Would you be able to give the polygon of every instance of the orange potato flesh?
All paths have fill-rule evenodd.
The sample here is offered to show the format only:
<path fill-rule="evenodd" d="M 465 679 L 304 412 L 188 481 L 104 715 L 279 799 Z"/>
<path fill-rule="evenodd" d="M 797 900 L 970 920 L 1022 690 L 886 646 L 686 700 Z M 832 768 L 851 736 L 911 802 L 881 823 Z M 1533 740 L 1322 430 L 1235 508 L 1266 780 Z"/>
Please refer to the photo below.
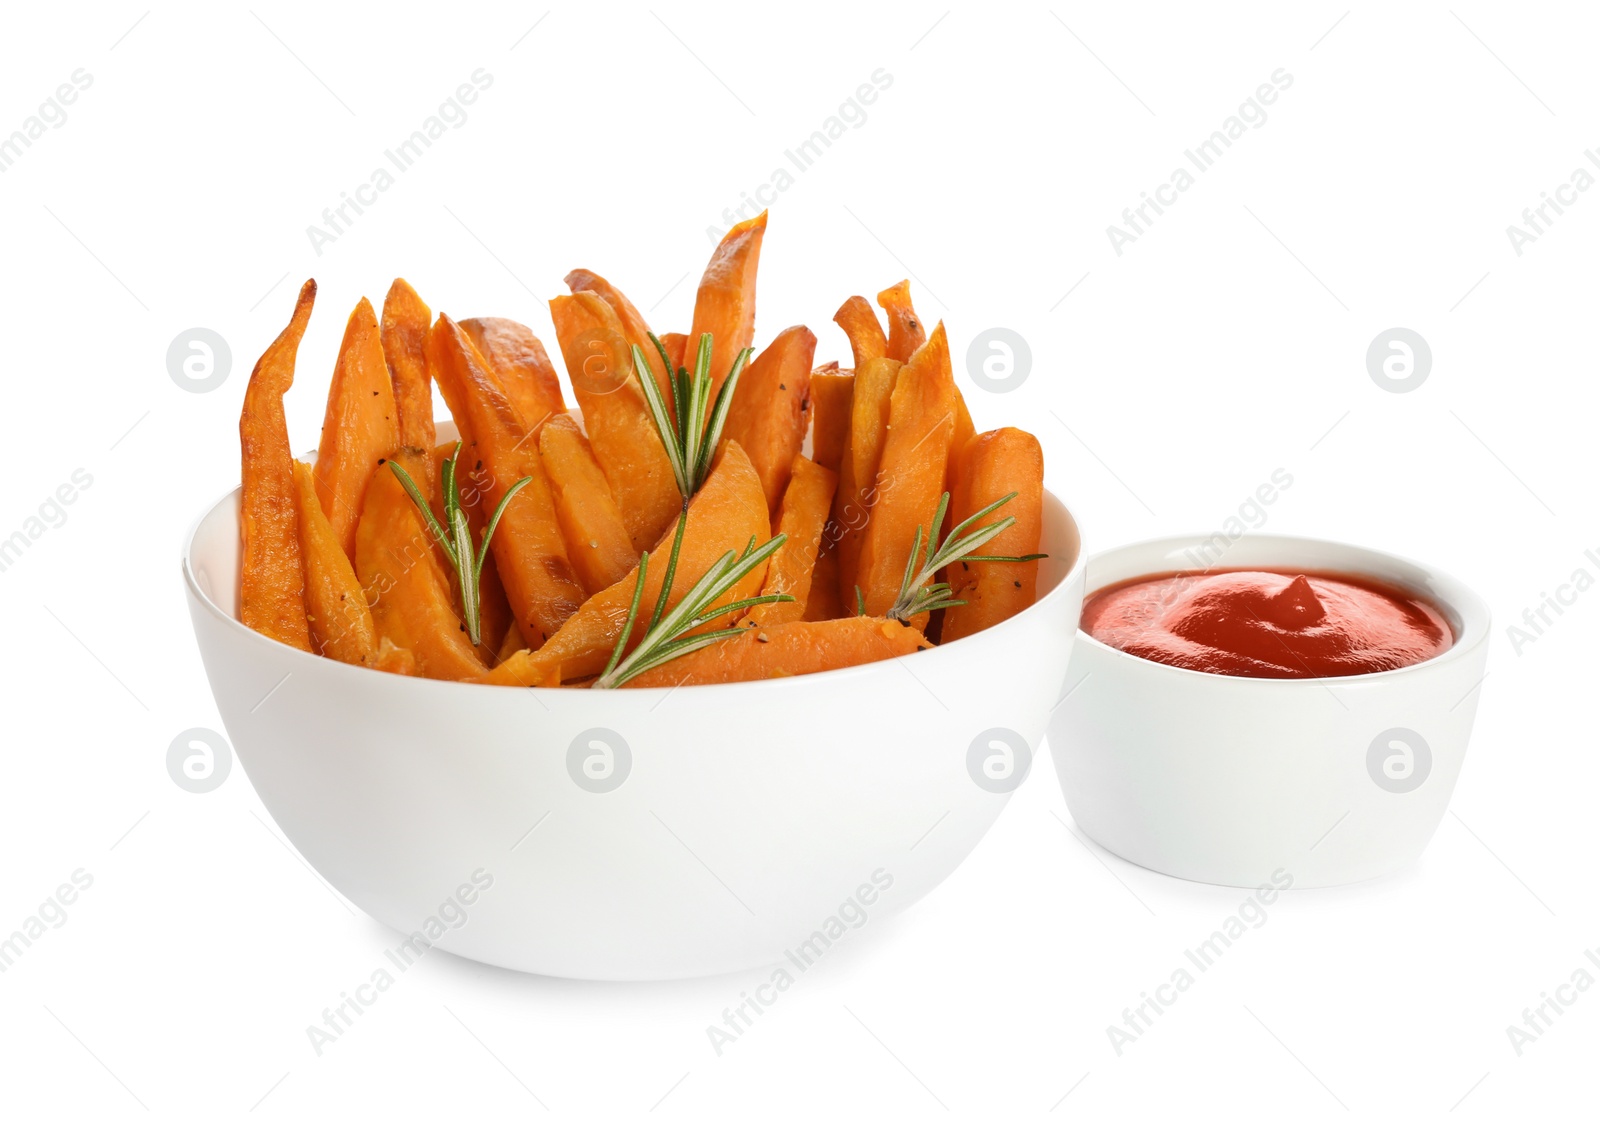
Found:
<path fill-rule="evenodd" d="M 447 316 L 441 315 L 429 333 L 427 352 L 429 365 L 454 416 L 466 418 L 473 443 L 462 455 L 469 470 L 487 472 L 482 498 L 485 513 L 493 512 L 514 482 L 526 476 L 531 481 L 508 502 L 490 546 L 500 578 L 524 639 L 531 646 L 539 646 L 577 610 L 585 595 L 569 562 L 549 486 L 533 433 L 521 424 L 517 412 L 490 373 L 469 337 Z"/>
<path fill-rule="evenodd" d="M 849 297 L 835 313 L 834 320 L 845 332 L 852 348 L 854 367 L 858 369 L 871 359 L 887 357 L 888 353 L 888 342 L 883 328 L 872 306 L 864 297 L 858 295 Z"/>
<path fill-rule="evenodd" d="M 650 329 L 644 317 L 622 292 L 602 277 L 586 269 L 575 269 L 563 279 L 572 292 L 587 291 L 598 295 L 610 305 L 621 323 L 624 336 L 630 345 L 638 346 L 646 358 L 665 401 L 672 401 L 672 389 L 659 353 L 649 338 Z"/>
<path fill-rule="evenodd" d="M 797 454 L 792 461 L 790 481 L 784 493 L 778 518 L 777 533 L 787 535 L 787 540 L 770 561 L 761 594 L 789 594 L 795 601 L 754 606 L 745 617 L 746 624 L 773 625 L 801 619 L 805 614 L 810 594 L 814 567 L 822 547 L 823 535 L 837 481 L 836 474 Z"/>
<path fill-rule="evenodd" d="M 513 616 L 492 550 L 483 565 L 479 589 L 481 637 L 477 653 L 487 663 L 493 665 L 498 646 L 512 622 Z M 461 455 L 457 465 L 456 483 L 459 500 L 467 517 L 473 542 L 480 543 L 483 530 L 492 511 L 486 500 L 491 478 L 486 468 L 475 468 L 472 449 L 463 441 Z M 442 463 L 456 453 L 456 442 L 448 442 L 434 447 L 429 463 L 436 475 L 442 476 Z M 444 525 L 443 497 L 431 504 L 435 517 Z M 440 564 L 449 569 L 447 556 L 439 550 Z"/>
<path fill-rule="evenodd" d="M 811 373 L 810 409 L 812 431 L 812 459 L 821 465 L 837 472 L 848 443 L 855 371 L 840 371 L 835 363 L 830 366 L 818 368 Z"/>
<path fill-rule="evenodd" d="M 331 382 L 315 470 L 318 497 L 342 547 L 353 558 L 356 525 L 366 487 L 378 464 L 399 446 L 400 438 L 396 405 L 376 315 L 369 301 L 363 297 L 349 318 Z"/>
<path fill-rule="evenodd" d="M 855 583 L 861 587 L 867 615 L 883 615 L 895 601 L 918 526 L 923 528 L 925 541 L 944 486 L 955 412 L 954 383 L 943 323 L 900 371 L 891 400 L 890 418 L 877 475 L 877 499 L 864 535 Z"/>
<path fill-rule="evenodd" d="M 851 617 L 818 621 L 797 621 L 740 630 L 741 634 L 687 654 L 644 673 L 624 684 L 628 687 L 664 687 L 763 680 L 837 669 L 904 655 L 932 646 L 918 630 L 895 621 L 869 617 Z"/>
<path fill-rule="evenodd" d="M 305 602 L 313 652 L 347 663 L 370 666 L 375 660 L 377 641 L 371 613 L 349 557 L 345 554 L 316 496 L 313 470 L 309 465 L 296 461 L 293 465 L 296 494 L 299 539 L 305 574 Z"/>
<path fill-rule="evenodd" d="M 440 562 L 433 535 L 412 500 L 386 463 L 377 469 L 366 491 L 357 533 L 355 566 L 380 640 L 411 653 L 416 674 L 435 679 L 456 680 L 476 678 L 486 667 L 469 640 L 466 628 L 457 614 L 450 576 Z M 415 479 L 426 470 L 428 452 L 404 448 L 392 457 Z"/>
<path fill-rule="evenodd" d="M 510 402 L 524 429 L 536 431 L 549 416 L 562 413 L 566 408 L 555 369 L 542 343 L 528 327 L 512 320 L 492 317 L 463 320 L 459 326 L 472 341 L 486 368 Z"/>
<path fill-rule="evenodd" d="M 975 436 L 960 458 L 958 486 L 952 497 L 950 518 L 952 526 L 1013 491 L 1017 496 L 986 517 L 986 522 L 1014 516 L 1016 523 L 984 545 L 979 552 L 984 555 L 1023 556 L 1038 552 L 1042 531 L 1043 458 L 1038 440 L 1031 434 L 1017 428 L 1003 428 Z M 1035 602 L 1039 562 L 1007 563 L 1003 562 L 959 561 L 946 569 L 953 596 L 968 603 L 946 609 L 940 641 L 948 642 L 1003 622 Z"/>
<path fill-rule="evenodd" d="M 737 354 L 752 343 L 754 328 L 757 270 L 767 219 L 765 210 L 755 218 L 738 223 L 727 232 L 713 253 L 700 282 L 686 352 L 691 371 L 703 333 L 712 333 L 713 345 L 710 372 L 713 382 L 713 397 L 728 375 Z"/>
<path fill-rule="evenodd" d="M 690 504 L 686 529 L 668 603 L 670 608 L 726 551 L 742 552 L 753 536 L 758 546 L 770 538 L 770 525 L 760 480 L 739 444 L 728 443 L 704 485 Z M 540 650 L 518 652 L 480 681 L 509 685 L 552 686 L 598 674 L 603 670 L 626 621 L 638 574 L 637 567 L 618 582 L 591 597 Z M 650 554 L 648 571 L 630 646 L 642 637 L 665 579 L 676 519 Z M 758 566 L 717 603 L 726 603 L 756 595 L 765 577 L 765 568 Z M 726 626 L 726 616 L 706 627 Z"/>
<path fill-rule="evenodd" d="M 688 337 L 681 333 L 667 333 L 660 338 L 675 371 L 684 366 L 684 358 Z M 670 400 L 670 395 L 669 397 L 663 400 Z"/>
<path fill-rule="evenodd" d="M 607 478 L 636 552 L 651 548 L 680 511 L 682 499 L 668 457 L 633 371 L 632 357 L 619 318 L 605 301 L 593 293 L 581 292 L 552 298 L 550 306 L 564 360 L 580 406 L 593 452 Z"/>
<path fill-rule="evenodd" d="M 878 303 L 885 310 L 889 323 L 887 355 L 905 363 L 925 341 L 924 329 L 913 308 L 908 280 L 903 280 L 878 294 Z"/>
<path fill-rule="evenodd" d="M 824 532 L 824 539 L 813 569 L 810 589 L 803 616 L 804 620 L 823 620 L 843 617 L 853 612 L 853 606 L 848 613 L 841 595 L 838 575 L 839 569 L 839 558 L 836 544 L 828 537 L 828 531 L 834 525 L 830 522 Z"/>
<path fill-rule="evenodd" d="M 566 542 L 568 556 L 585 590 L 591 595 L 618 582 L 636 565 L 638 558 L 619 509 L 586 437 L 571 416 L 563 415 L 551 419 L 540 431 L 539 447 L 553 495 L 557 517 Z"/>
<path fill-rule="evenodd" d="M 312 650 L 304 593 L 304 573 L 299 543 L 292 463 L 282 398 L 293 383 L 296 353 L 310 316 L 316 293 L 315 281 L 307 281 L 300 291 L 291 321 L 256 362 L 247 387 L 240 419 L 242 478 L 240 520 L 242 551 L 240 597 L 242 622 L 257 632 L 305 651 Z"/>
<path fill-rule="evenodd" d="M 431 378 L 426 368 L 425 341 L 432 319 L 432 312 L 405 279 L 396 278 L 384 301 L 380 334 L 382 347 L 390 376 L 398 419 L 400 447 L 428 449 L 436 444 Z M 431 499 L 437 499 L 438 490 L 436 478 L 428 487 L 417 481 Z"/>
<path fill-rule="evenodd" d="M 736 441 L 746 451 L 762 480 L 770 511 L 775 515 L 788 483 L 791 467 L 802 446 L 808 418 L 806 409 L 816 338 L 804 325 L 787 328 L 751 362 L 738 380 L 724 430 L 724 440 Z"/>
<path fill-rule="evenodd" d="M 856 372 L 853 391 L 850 437 L 840 472 L 840 487 L 836 493 L 833 516 L 839 557 L 839 593 L 848 611 L 855 611 L 854 586 L 858 581 L 859 558 L 874 506 L 879 499 L 878 471 L 889 423 L 891 398 L 903 364 L 896 360 L 885 358 L 871 360 Z"/>

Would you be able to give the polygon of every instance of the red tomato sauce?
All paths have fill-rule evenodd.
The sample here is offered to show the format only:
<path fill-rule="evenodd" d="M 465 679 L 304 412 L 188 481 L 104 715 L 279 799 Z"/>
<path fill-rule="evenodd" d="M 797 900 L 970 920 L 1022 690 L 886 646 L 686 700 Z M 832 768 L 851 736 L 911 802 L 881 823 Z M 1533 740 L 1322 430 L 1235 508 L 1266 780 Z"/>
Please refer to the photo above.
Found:
<path fill-rule="evenodd" d="M 1434 606 L 1408 592 L 1365 577 L 1254 570 L 1207 572 L 1181 572 L 1136 579 L 1097 591 L 1086 601 L 1080 628 L 1098 641 L 1139 657 L 1187 669 L 1231 676 L 1269 678 L 1317 678 L 1366 674 L 1411 665 L 1443 653 L 1455 640 L 1447 621 Z"/>

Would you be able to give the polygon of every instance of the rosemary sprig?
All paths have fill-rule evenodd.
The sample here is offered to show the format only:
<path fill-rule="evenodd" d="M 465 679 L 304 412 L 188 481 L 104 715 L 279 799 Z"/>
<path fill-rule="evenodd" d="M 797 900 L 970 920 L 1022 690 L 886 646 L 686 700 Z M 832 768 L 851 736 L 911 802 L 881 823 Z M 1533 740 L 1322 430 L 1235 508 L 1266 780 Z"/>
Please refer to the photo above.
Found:
<path fill-rule="evenodd" d="M 422 514 L 429 528 L 448 558 L 454 570 L 461 601 L 463 618 L 471 644 L 481 644 L 481 620 L 480 603 L 481 573 L 490 542 L 503 513 L 512 497 L 531 481 L 531 477 L 523 477 L 512 484 L 506 491 L 485 527 L 481 541 L 475 551 L 467 517 L 461 506 L 456 481 L 457 464 L 462 444 L 458 441 L 451 457 L 443 462 L 441 472 L 445 525 L 440 525 L 427 500 L 407 471 L 396 460 L 388 459 L 389 466 Z"/>
<path fill-rule="evenodd" d="M 787 540 L 782 533 L 757 548 L 753 535 L 742 554 L 730 550 L 708 569 L 669 611 L 667 603 L 688 517 L 687 509 L 679 520 L 668 564 L 668 575 L 661 587 L 649 626 L 638 644 L 624 657 L 623 652 L 639 614 L 650 554 L 641 555 L 636 583 L 626 620 L 604 671 L 592 686 L 597 689 L 618 688 L 634 677 L 678 657 L 744 633 L 731 626 L 695 635 L 686 634 L 714 619 L 754 606 L 795 600 L 790 594 L 769 594 L 741 599 L 713 609 L 714 602 L 753 570 L 766 562 Z"/>
<path fill-rule="evenodd" d="M 897 598 L 885 614 L 887 618 L 906 623 L 922 613 L 966 604 L 964 600 L 953 598 L 951 586 L 945 582 L 928 583 L 944 568 L 958 560 L 1004 562 L 1023 562 L 1041 559 L 1048 555 L 1039 553 L 1019 556 L 979 555 L 973 552 L 1014 524 L 1017 520 L 1010 516 L 969 532 L 968 528 L 1015 497 L 1017 492 L 1009 493 L 952 528 L 942 545 L 936 547 L 951 495 L 946 491 L 939 501 L 924 548 L 923 527 L 917 528 Z M 858 615 L 866 613 L 859 585 L 856 590 Z"/>
<path fill-rule="evenodd" d="M 683 367 L 675 369 L 664 347 L 654 332 L 648 334 L 669 374 L 672 403 L 665 402 L 644 354 L 638 344 L 631 347 L 635 371 L 685 502 L 697 492 L 707 477 L 733 398 L 735 388 L 753 350 L 747 347 L 740 351 L 713 402 L 711 392 L 713 384 L 710 371 L 712 334 L 701 334 L 693 374 Z"/>

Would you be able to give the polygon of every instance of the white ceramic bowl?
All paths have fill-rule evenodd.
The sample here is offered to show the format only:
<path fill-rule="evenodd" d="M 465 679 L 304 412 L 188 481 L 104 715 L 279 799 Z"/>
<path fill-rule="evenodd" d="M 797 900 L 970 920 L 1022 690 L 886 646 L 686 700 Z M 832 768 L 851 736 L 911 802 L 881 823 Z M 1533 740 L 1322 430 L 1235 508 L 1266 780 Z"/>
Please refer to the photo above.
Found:
<path fill-rule="evenodd" d="M 439 934 L 438 947 L 472 959 L 529 972 L 586 979 L 639 980 L 703 976 L 775 963 L 795 975 L 835 942 L 862 939 L 853 929 L 910 905 L 951 873 L 991 826 L 1036 751 L 1065 676 L 1082 600 L 1084 572 L 1078 527 L 1062 503 L 1046 493 L 1038 602 L 1002 625 L 941 648 L 855 668 L 768 682 L 613 691 L 517 689 L 410 679 L 309 655 L 254 633 L 236 618 L 240 561 L 237 491 L 202 516 L 186 547 L 183 569 L 198 646 L 228 735 L 260 798 L 290 841 L 333 886 L 373 917 L 403 933 Z M 1008 777 L 1000 739 L 1027 748 Z"/>
<path fill-rule="evenodd" d="M 1445 812 L 1466 751 L 1488 653 L 1489 609 L 1463 584 L 1432 567 L 1369 549 L 1312 539 L 1262 535 L 1236 540 L 1215 569 L 1300 569 L 1371 576 L 1422 595 L 1442 611 L 1457 636 L 1452 648 L 1433 659 L 1400 669 L 1358 676 L 1294 680 L 1233 677 L 1181 669 L 1123 653 L 1080 632 L 1071 661 L 1067 698 L 1053 714 L 1048 736 L 1071 814 L 1091 839 L 1130 862 L 1188 880 L 1236 886 L 1260 886 L 1282 870 L 1298 888 L 1346 884 L 1390 873 L 1419 857 Z M 1203 551 L 1200 537 L 1173 537 L 1129 545 L 1098 554 L 1088 564 L 1087 587 L 1092 591 L 1134 578 L 1197 568 L 1190 558 Z"/>

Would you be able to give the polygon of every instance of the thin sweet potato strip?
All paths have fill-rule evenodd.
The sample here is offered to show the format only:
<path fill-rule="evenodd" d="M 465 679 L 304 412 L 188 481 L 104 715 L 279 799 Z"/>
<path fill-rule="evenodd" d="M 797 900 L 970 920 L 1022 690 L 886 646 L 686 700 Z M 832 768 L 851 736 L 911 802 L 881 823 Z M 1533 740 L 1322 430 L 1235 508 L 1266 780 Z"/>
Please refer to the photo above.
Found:
<path fill-rule="evenodd" d="M 242 622 L 258 632 L 305 651 L 312 650 L 304 593 L 304 573 L 299 543 L 292 463 L 282 398 L 293 382 L 297 350 L 309 319 L 316 294 L 315 280 L 308 280 L 300 291 L 291 321 L 256 362 L 247 387 L 240 419 L 242 478 L 240 518 L 242 549 L 240 597 Z"/>
<path fill-rule="evenodd" d="M 539 445 L 555 504 L 556 514 L 565 538 L 568 556 L 585 590 L 592 594 L 620 581 L 639 561 L 611 490 L 584 434 L 569 415 L 552 418 L 539 432 Z"/>
<path fill-rule="evenodd" d="M 459 326 L 473 342 L 487 369 L 511 404 L 524 429 L 535 431 L 550 417 L 566 410 L 557 374 L 541 341 L 523 324 L 505 318 L 475 318 L 461 321 Z"/>
<path fill-rule="evenodd" d="M 664 348 L 673 367 L 674 371 L 684 366 L 684 358 L 688 337 L 682 333 L 666 333 L 660 337 Z"/>
<path fill-rule="evenodd" d="M 365 493 L 362 516 L 358 524 L 355 564 L 382 648 L 385 642 L 410 653 L 416 674 L 435 679 L 459 680 L 482 675 L 486 666 L 472 645 L 456 609 L 450 579 L 439 560 L 433 536 L 411 498 L 386 463 L 376 470 Z M 392 457 L 415 479 L 425 472 L 429 452 L 405 448 Z"/>
<path fill-rule="evenodd" d="M 681 508 L 681 497 L 671 464 L 634 375 L 630 348 L 616 313 L 602 298 L 588 291 L 553 297 L 550 307 L 560 346 L 582 412 L 594 455 L 606 476 L 636 552 L 651 548 Z"/>
<path fill-rule="evenodd" d="M 713 253 L 700 282 L 691 328 L 688 334 L 688 354 L 693 357 L 703 333 L 712 333 L 713 347 L 710 371 L 713 381 L 713 397 L 727 376 L 738 353 L 752 344 L 756 303 L 756 282 L 760 252 L 768 215 L 764 211 L 755 218 L 738 223 L 727 232 Z"/>
<path fill-rule="evenodd" d="M 624 294 L 604 278 L 586 269 L 575 269 L 563 279 L 572 292 L 587 291 L 598 295 L 610 305 L 621 323 L 624 336 L 630 345 L 637 345 L 643 352 L 665 401 L 672 401 L 671 385 L 667 380 L 668 374 L 659 353 L 649 339 L 650 328 L 644 317 Z"/>
<path fill-rule="evenodd" d="M 839 589 L 847 610 L 854 610 L 853 587 L 858 581 L 859 558 L 874 506 L 879 500 L 878 472 L 890 417 L 890 401 L 903 365 L 895 359 L 884 358 L 871 360 L 856 372 L 853 391 L 850 437 L 840 472 L 840 486 L 835 496 L 834 515 L 839 557 Z"/>
<path fill-rule="evenodd" d="M 821 465 L 837 472 L 848 443 L 855 375 L 853 370 L 841 371 L 835 362 L 812 370 L 809 411 L 812 430 L 812 459 Z"/>
<path fill-rule="evenodd" d="M 305 575 L 305 601 L 313 652 L 351 664 L 372 665 L 376 657 L 377 641 L 372 616 L 351 561 L 341 547 L 316 495 L 313 468 L 297 460 L 293 465 L 296 490 L 298 533 Z"/>
<path fill-rule="evenodd" d="M 746 624 L 773 625 L 801 619 L 806 613 L 815 565 L 822 550 L 824 531 L 837 481 L 835 473 L 797 454 L 792 461 L 790 480 L 782 498 L 776 532 L 787 536 L 785 543 L 770 561 L 761 594 L 788 594 L 796 600 L 755 606 L 745 617 Z"/>
<path fill-rule="evenodd" d="M 376 314 L 364 296 L 348 319 L 330 387 L 314 473 L 318 497 L 344 551 L 353 559 L 356 528 L 364 493 L 377 465 L 401 444 L 395 399 Z"/>
<path fill-rule="evenodd" d="M 741 634 L 687 654 L 631 679 L 624 687 L 659 687 L 764 680 L 838 669 L 905 655 L 932 646 L 918 629 L 891 620 L 861 616 L 819 621 L 796 621 L 743 629 Z"/>
<path fill-rule="evenodd" d="M 816 339 L 811 331 L 802 325 L 785 329 L 754 360 L 739 378 L 724 429 L 724 440 L 735 440 L 746 451 L 762 481 L 771 514 L 776 514 L 789 480 L 790 470 L 803 445 L 808 417 L 806 409 Z"/>
<path fill-rule="evenodd" d="M 803 616 L 808 621 L 835 619 L 853 613 L 853 606 L 847 611 L 842 598 L 839 583 L 839 557 L 836 544 L 829 536 L 834 524 L 830 521 L 825 528 L 823 543 L 813 569 L 810 589 Z"/>
<path fill-rule="evenodd" d="M 382 311 L 381 342 L 391 381 L 399 425 L 399 446 L 429 450 L 436 442 L 431 379 L 427 371 L 424 349 L 433 313 L 404 278 L 396 278 L 386 296 Z M 431 480 L 425 494 L 437 498 L 437 480 Z"/>
<path fill-rule="evenodd" d="M 957 488 L 952 496 L 950 517 L 952 526 L 1013 491 L 1017 495 L 991 515 L 994 520 L 1012 516 L 1017 522 L 984 545 L 979 553 L 992 556 L 1024 556 L 1038 552 L 1042 529 L 1043 455 L 1037 438 L 1017 428 L 1003 428 L 975 436 L 961 456 Z M 940 641 L 948 642 L 998 624 L 1032 604 L 1036 597 L 1038 562 L 991 562 L 960 560 L 945 571 L 953 596 L 968 603 L 946 609 Z"/>
<path fill-rule="evenodd" d="M 890 418 L 876 477 L 877 496 L 864 536 L 854 584 L 861 588 L 867 615 L 882 615 L 895 601 L 919 525 L 926 539 L 944 487 L 955 413 L 955 391 L 947 341 L 942 322 L 900 371 L 891 400 Z M 845 587 L 847 604 L 855 594 L 853 588 Z"/>
<path fill-rule="evenodd" d="M 912 304 L 909 281 L 903 280 L 879 293 L 877 299 L 880 306 L 885 310 L 889 323 L 889 329 L 886 354 L 905 363 L 925 341 L 924 326 L 917 316 Z"/>
<path fill-rule="evenodd" d="M 467 335 L 447 316 L 441 315 L 430 331 L 427 352 L 429 365 L 454 416 L 465 417 L 474 443 L 464 450 L 462 463 L 471 471 L 485 471 L 483 509 L 493 511 L 512 484 L 526 476 L 531 480 L 507 505 L 490 545 L 502 583 L 525 642 L 536 647 L 557 630 L 582 602 L 585 596 L 569 561 L 533 430 L 526 429 Z"/>
<path fill-rule="evenodd" d="M 834 322 L 845 331 L 852 349 L 854 366 L 857 370 L 870 359 L 881 358 L 888 356 L 888 339 L 873 307 L 863 296 L 855 295 L 847 299 L 834 315 Z"/>
<path fill-rule="evenodd" d="M 741 552 L 754 537 L 758 546 L 770 539 L 770 525 L 760 479 L 739 445 L 729 442 L 689 508 L 687 525 L 669 599 L 669 607 L 727 551 Z M 637 566 L 621 580 L 591 597 L 539 650 L 518 652 L 481 680 L 486 682 L 527 686 L 559 685 L 602 672 L 626 620 L 638 575 Z M 641 603 L 653 607 L 664 583 L 672 537 L 676 527 L 676 519 L 652 550 Z M 716 603 L 726 603 L 756 595 L 765 577 L 765 567 L 757 567 Z M 648 612 L 641 612 L 629 642 L 636 643 L 648 626 Z M 720 618 L 714 626 L 722 626 L 727 618 Z"/>

